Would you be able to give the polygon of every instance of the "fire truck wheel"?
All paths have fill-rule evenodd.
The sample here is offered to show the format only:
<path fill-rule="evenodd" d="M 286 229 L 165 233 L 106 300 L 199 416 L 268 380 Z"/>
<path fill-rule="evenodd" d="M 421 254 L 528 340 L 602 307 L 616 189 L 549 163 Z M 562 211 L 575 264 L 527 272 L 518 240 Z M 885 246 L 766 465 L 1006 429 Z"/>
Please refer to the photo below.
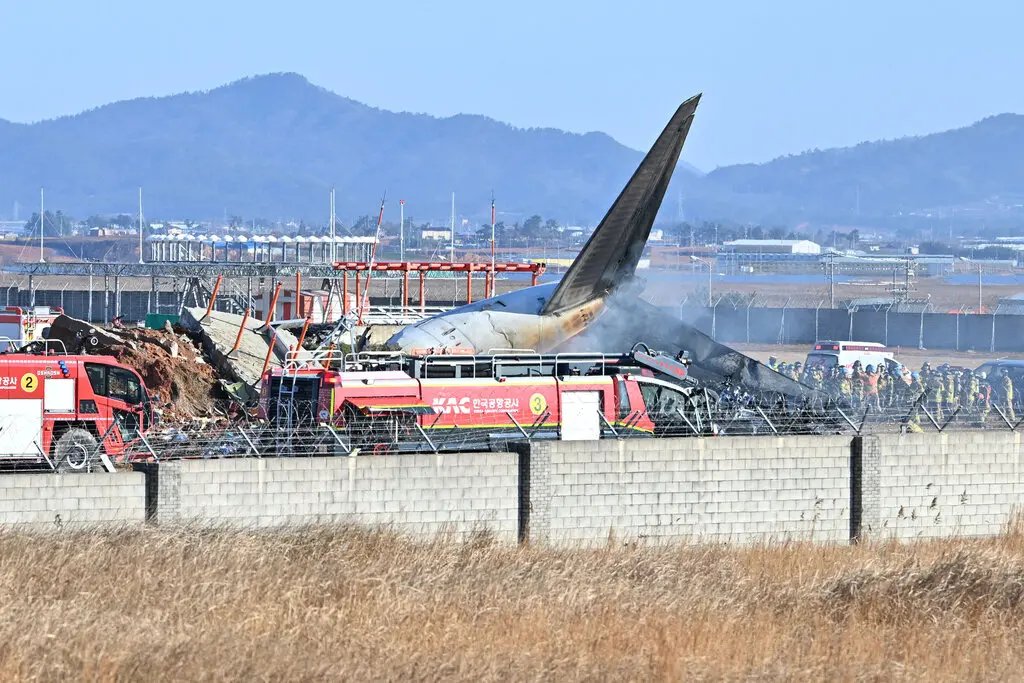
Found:
<path fill-rule="evenodd" d="M 55 447 L 55 454 L 57 469 L 62 472 L 84 472 L 90 469 L 95 469 L 98 464 L 98 456 L 96 456 L 98 441 L 88 430 L 81 428 L 70 428 L 58 440 Z"/>

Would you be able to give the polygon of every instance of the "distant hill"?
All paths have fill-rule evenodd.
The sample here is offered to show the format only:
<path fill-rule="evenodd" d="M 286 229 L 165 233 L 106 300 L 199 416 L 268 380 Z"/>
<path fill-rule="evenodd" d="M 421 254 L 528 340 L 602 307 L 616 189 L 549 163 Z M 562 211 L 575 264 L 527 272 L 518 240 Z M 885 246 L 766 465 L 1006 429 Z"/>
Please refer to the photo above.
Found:
<path fill-rule="evenodd" d="M 145 186 L 147 215 L 196 219 L 234 214 L 272 219 L 293 217 L 326 220 L 328 190 L 334 183 L 341 217 L 375 212 L 378 199 L 386 188 L 391 199 L 406 199 L 408 214 L 420 220 L 448 216 L 451 190 L 456 190 L 459 213 L 478 221 L 488 216 L 492 188 L 497 194 L 499 208 L 512 221 L 533 213 L 576 222 L 594 221 L 603 214 L 643 155 L 600 133 L 574 134 L 552 129 L 521 129 L 480 116 L 461 115 L 445 118 L 380 110 L 327 91 L 294 74 L 274 74 L 241 80 L 210 91 L 118 102 L 76 115 L 28 125 L 0 121 L 0 214 L 6 214 L 16 199 L 25 211 L 38 202 L 38 188 L 45 185 L 48 203 L 76 216 L 134 210 L 138 186 Z"/>
<path fill-rule="evenodd" d="M 0 217 L 18 200 L 24 217 L 38 201 L 38 187 L 47 187 L 47 204 L 76 216 L 134 211 L 138 185 L 146 187 L 147 216 L 202 219 L 234 214 L 248 217 L 326 219 L 328 189 L 335 184 L 340 217 L 374 214 L 381 192 L 407 200 L 407 215 L 421 221 L 448 218 L 451 190 L 456 190 L 458 213 L 476 223 L 487 219 L 492 188 L 496 192 L 501 218 L 513 222 L 535 213 L 567 223 L 592 223 L 602 216 L 643 155 L 602 133 L 575 134 L 553 129 L 521 129 L 482 116 L 461 115 L 445 118 L 377 109 L 327 91 L 294 74 L 273 74 L 245 79 L 208 91 L 118 102 L 75 115 L 29 125 L 0 120 Z M 986 222 L 1024 218 L 1024 116 L 1003 113 L 964 128 L 929 135 L 802 153 L 762 163 L 721 167 L 705 175 L 681 162 L 661 215 L 675 220 L 680 194 L 687 218 L 790 225 L 800 222 L 904 225 L 914 221 Z"/>
<path fill-rule="evenodd" d="M 779 158 L 763 164 L 746 164 L 720 168 L 707 174 L 691 194 L 693 201 L 691 208 L 703 214 L 763 222 L 793 222 L 798 220 L 884 222 L 910 214 L 964 220 L 1020 215 L 1024 189 L 1024 115 L 1004 114 L 985 119 L 967 127 L 924 136 L 858 144 L 854 147 L 812 151 Z"/>

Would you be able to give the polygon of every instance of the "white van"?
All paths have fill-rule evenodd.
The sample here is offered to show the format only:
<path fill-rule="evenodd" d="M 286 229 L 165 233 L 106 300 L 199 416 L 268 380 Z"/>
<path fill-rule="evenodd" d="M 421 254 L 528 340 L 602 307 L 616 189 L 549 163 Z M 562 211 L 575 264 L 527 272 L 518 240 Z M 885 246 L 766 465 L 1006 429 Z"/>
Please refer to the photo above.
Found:
<path fill-rule="evenodd" d="M 833 367 L 840 366 L 846 368 L 852 368 L 855 362 L 859 361 L 864 368 L 870 365 L 881 367 L 893 362 L 893 353 L 887 350 L 883 344 L 870 342 L 854 341 L 820 341 L 815 343 L 813 350 L 808 354 L 805 363 L 805 372 L 815 367 L 821 367 L 827 374 Z"/>

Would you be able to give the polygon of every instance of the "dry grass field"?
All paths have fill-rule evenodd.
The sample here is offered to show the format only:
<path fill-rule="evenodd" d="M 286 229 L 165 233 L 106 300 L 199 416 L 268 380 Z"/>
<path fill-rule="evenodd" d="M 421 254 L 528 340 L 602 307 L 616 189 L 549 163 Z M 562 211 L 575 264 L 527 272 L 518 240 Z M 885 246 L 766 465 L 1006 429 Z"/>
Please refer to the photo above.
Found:
<path fill-rule="evenodd" d="M 554 550 L 501 546 L 482 536 L 462 544 L 442 539 L 419 544 L 389 533 L 340 528 L 315 528 L 284 532 L 134 529 L 111 532 L 68 533 L 40 536 L 0 533 L 0 680 L 310 680 L 337 679 L 522 680 L 859 679 L 970 680 L 1020 679 L 1024 658 L 1024 536 L 1014 533 L 996 540 L 828 547 L 795 544 L 747 548 L 716 546 L 607 548 L 592 550 Z"/>

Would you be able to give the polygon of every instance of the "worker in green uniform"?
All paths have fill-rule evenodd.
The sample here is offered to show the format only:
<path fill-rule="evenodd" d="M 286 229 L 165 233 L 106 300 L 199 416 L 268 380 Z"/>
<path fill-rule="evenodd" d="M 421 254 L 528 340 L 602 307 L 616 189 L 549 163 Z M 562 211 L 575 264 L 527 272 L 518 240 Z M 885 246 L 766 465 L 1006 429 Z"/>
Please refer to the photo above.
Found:
<path fill-rule="evenodd" d="M 979 399 L 978 397 L 980 416 L 980 420 L 983 425 L 986 422 L 991 410 L 992 387 L 985 372 L 981 372 L 977 375 L 979 383 Z"/>
<path fill-rule="evenodd" d="M 957 377 L 956 373 L 947 369 L 944 378 L 944 402 L 946 410 L 946 414 L 951 414 L 958 407 Z"/>
<path fill-rule="evenodd" d="M 1001 396 L 1003 403 L 1003 410 L 1008 420 L 1015 423 L 1016 419 L 1014 408 L 1014 389 L 1013 382 L 1004 368 L 1001 373 Z"/>
<path fill-rule="evenodd" d="M 907 389 L 906 394 L 908 402 L 909 413 L 907 423 L 907 431 L 911 433 L 919 433 L 923 432 L 920 421 L 920 407 L 922 403 L 921 397 L 926 393 L 925 388 L 921 381 L 920 373 L 914 371 L 911 375 L 911 382 Z"/>
<path fill-rule="evenodd" d="M 923 373 L 919 376 L 923 387 L 923 392 L 925 396 L 924 404 L 933 412 L 933 418 L 940 423 L 943 419 L 942 401 L 943 397 L 943 385 L 941 377 L 937 371 L 935 372 L 929 372 L 926 380 Z"/>

